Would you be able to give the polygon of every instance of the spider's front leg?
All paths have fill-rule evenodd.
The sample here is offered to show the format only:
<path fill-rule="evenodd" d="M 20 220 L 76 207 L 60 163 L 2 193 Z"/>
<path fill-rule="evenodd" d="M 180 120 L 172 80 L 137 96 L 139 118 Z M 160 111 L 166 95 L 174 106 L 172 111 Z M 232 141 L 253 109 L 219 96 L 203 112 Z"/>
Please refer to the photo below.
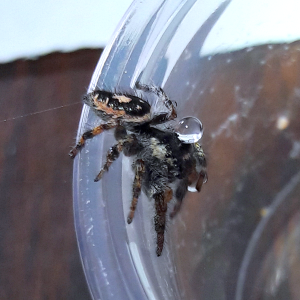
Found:
<path fill-rule="evenodd" d="M 176 200 L 177 200 L 174 206 L 173 210 L 170 214 L 170 218 L 174 218 L 180 210 L 181 208 L 182 202 L 185 196 L 188 189 L 188 186 L 195 182 L 195 187 L 198 193 L 199 191 L 200 193 L 203 183 L 205 183 L 207 179 L 206 168 L 206 162 L 204 159 L 201 163 L 202 167 L 201 171 L 199 173 L 195 168 L 193 173 L 192 171 L 191 173 L 186 180 L 182 180 L 178 186 L 175 193 Z"/>
<path fill-rule="evenodd" d="M 104 123 L 90 130 L 85 132 L 81 137 L 79 141 L 73 149 L 69 152 L 69 156 L 72 158 L 76 158 L 75 157 L 79 151 L 83 148 L 87 139 L 90 139 L 97 135 L 101 134 L 103 131 L 108 130 L 109 130 L 118 126 L 118 124 L 116 123 Z"/>
<path fill-rule="evenodd" d="M 136 88 L 145 92 L 149 93 L 153 93 L 158 96 L 158 98 L 162 101 L 169 111 L 169 113 L 161 113 L 158 115 L 154 116 L 151 122 L 151 124 L 155 125 L 156 124 L 160 124 L 174 119 L 177 117 L 177 113 L 172 101 L 170 100 L 161 87 L 151 86 L 146 85 L 142 84 L 139 82 L 136 83 Z"/>
<path fill-rule="evenodd" d="M 188 186 L 195 182 L 195 187 L 198 193 L 199 191 L 200 193 L 203 183 L 207 180 L 207 176 L 205 166 L 204 166 L 202 170 L 199 172 L 196 171 L 196 169 L 190 174 L 186 180 L 182 180 L 178 186 L 175 193 L 176 202 L 174 206 L 173 210 L 170 214 L 170 218 L 174 218 L 180 210 L 181 208 L 182 202 L 187 192 L 188 188 Z"/>
<path fill-rule="evenodd" d="M 133 184 L 133 190 L 132 188 L 133 193 L 133 197 L 131 202 L 130 211 L 128 215 L 127 222 L 129 224 L 132 222 L 138 201 L 138 198 L 141 192 L 142 179 L 143 175 L 145 172 L 145 168 L 143 160 L 140 159 L 136 161 L 135 166 L 135 176 Z"/>
<path fill-rule="evenodd" d="M 170 218 L 174 218 L 177 214 L 180 211 L 183 199 L 187 191 L 188 186 L 187 181 L 182 181 L 178 187 L 177 188 L 175 194 L 176 202 L 174 206 L 173 210 L 170 214 Z"/>
<path fill-rule="evenodd" d="M 155 207 L 156 213 L 154 219 L 155 230 L 157 234 L 157 245 L 156 252 L 157 256 L 160 256 L 162 252 L 164 244 L 164 236 L 166 220 L 167 204 L 172 198 L 173 196 L 173 192 L 171 188 L 167 187 L 165 191 L 160 193 L 158 193 L 153 196 L 155 201 Z"/>
<path fill-rule="evenodd" d="M 119 157 L 120 152 L 122 152 L 123 148 L 123 141 L 119 141 L 119 142 L 111 147 L 108 152 L 106 157 L 106 161 L 99 173 L 94 180 L 96 182 L 100 180 L 105 172 L 109 170 L 110 165 Z"/>

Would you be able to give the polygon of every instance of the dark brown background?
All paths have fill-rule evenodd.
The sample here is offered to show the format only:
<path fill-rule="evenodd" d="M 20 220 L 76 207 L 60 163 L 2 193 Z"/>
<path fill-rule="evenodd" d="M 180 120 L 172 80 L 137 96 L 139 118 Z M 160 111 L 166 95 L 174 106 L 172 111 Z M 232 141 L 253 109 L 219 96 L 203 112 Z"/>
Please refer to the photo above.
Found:
<path fill-rule="evenodd" d="M 72 194 L 72 162 L 68 156 L 69 147 L 74 143 L 82 106 L 81 97 L 86 91 L 94 69 L 101 54 L 101 50 L 83 50 L 71 53 L 55 53 L 33 60 L 22 60 L 0 65 L 0 100 L 1 104 L 0 119 L 0 138 L 1 142 L 0 161 L 0 215 L 0 299 L 90 299 L 81 264 L 77 247 L 73 221 Z"/>

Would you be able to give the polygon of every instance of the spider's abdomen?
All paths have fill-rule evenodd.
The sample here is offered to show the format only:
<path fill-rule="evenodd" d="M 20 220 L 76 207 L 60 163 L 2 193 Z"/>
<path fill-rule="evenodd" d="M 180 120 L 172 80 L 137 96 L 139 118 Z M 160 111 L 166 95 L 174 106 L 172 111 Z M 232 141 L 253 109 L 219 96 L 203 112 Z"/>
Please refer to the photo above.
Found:
<path fill-rule="evenodd" d="M 91 93 L 87 94 L 83 99 L 84 103 L 90 106 L 95 112 L 99 116 L 104 120 L 109 119 L 120 119 L 123 123 L 129 122 L 140 123 L 147 122 L 150 118 L 150 111 L 151 107 L 149 103 L 144 100 L 139 98 L 135 96 L 115 93 L 104 91 L 96 90 Z"/>

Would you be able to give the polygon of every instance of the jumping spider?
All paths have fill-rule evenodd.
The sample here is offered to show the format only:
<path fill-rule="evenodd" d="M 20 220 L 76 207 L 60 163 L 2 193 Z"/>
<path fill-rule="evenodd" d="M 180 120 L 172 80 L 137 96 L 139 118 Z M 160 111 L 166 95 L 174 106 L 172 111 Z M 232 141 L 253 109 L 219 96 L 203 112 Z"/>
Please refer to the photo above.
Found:
<path fill-rule="evenodd" d="M 169 111 L 151 115 L 151 107 L 148 102 L 136 96 L 126 94 L 114 93 L 100 90 L 96 90 L 84 96 L 83 101 L 105 122 L 83 134 L 75 147 L 71 150 L 69 155 L 74 158 L 84 145 L 86 140 L 90 139 L 106 130 L 115 129 L 114 133 L 117 143 L 109 149 L 104 166 L 94 180 L 99 181 L 110 166 L 119 156 L 122 151 L 124 155 L 136 157 L 132 166 L 135 173 L 132 190 L 132 199 L 127 221 L 128 225 L 132 222 L 140 193 L 142 189 L 149 198 L 154 199 L 156 213 L 154 217 L 154 223 L 157 236 L 157 244 L 156 253 L 159 257 L 163 251 L 167 206 L 168 202 L 173 198 L 173 192 L 176 199 L 176 203 L 169 217 L 173 218 L 178 212 L 190 184 L 195 183 L 195 188 L 199 192 L 207 177 L 206 170 L 206 160 L 203 150 L 198 142 L 186 143 L 179 139 L 179 136 L 174 129 L 166 130 L 159 129 L 153 126 L 175 119 L 177 114 L 174 106 L 162 89 L 157 87 L 144 85 L 137 83 L 136 88 L 147 93 L 154 93 Z M 172 190 L 171 184 L 175 187 L 175 194 Z"/>

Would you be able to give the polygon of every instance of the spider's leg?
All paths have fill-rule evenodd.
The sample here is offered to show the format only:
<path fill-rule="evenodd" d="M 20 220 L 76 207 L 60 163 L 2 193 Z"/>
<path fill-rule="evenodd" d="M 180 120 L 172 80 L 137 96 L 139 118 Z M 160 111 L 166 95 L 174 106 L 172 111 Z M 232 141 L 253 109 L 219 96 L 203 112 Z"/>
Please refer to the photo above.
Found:
<path fill-rule="evenodd" d="M 133 197 L 131 202 L 130 211 L 128 215 L 127 222 L 129 224 L 132 222 L 138 201 L 138 198 L 141 192 L 141 188 L 143 173 L 144 175 L 145 169 L 144 163 L 142 160 L 138 160 L 136 161 L 135 170 L 135 176 L 133 184 Z"/>
<path fill-rule="evenodd" d="M 203 184 L 204 183 L 206 182 L 208 178 L 207 175 L 206 171 L 204 171 L 202 170 L 199 175 L 198 181 L 197 181 L 196 185 L 196 189 L 199 193 L 200 192 Z"/>
<path fill-rule="evenodd" d="M 175 193 L 175 198 L 176 196 L 177 201 L 174 207 L 172 212 L 170 214 L 170 218 L 174 218 L 180 210 L 183 199 L 187 191 L 188 185 L 192 182 L 187 181 L 183 181 L 178 187 Z M 201 170 L 201 172 L 197 174 L 198 176 L 195 188 L 199 193 L 201 190 L 201 188 L 204 182 L 206 182 L 207 178 L 207 175 L 205 169 L 203 170 Z"/>
<path fill-rule="evenodd" d="M 145 92 L 152 93 L 156 94 L 164 103 L 164 104 L 170 112 L 168 113 L 162 113 L 156 116 L 154 116 L 153 120 L 150 122 L 154 125 L 159 124 L 175 119 L 177 117 L 177 113 L 175 107 L 172 102 L 165 93 L 163 89 L 160 87 L 144 85 L 139 82 L 136 83 L 136 88 Z"/>
<path fill-rule="evenodd" d="M 79 141 L 73 149 L 69 152 L 69 156 L 72 158 L 76 158 L 75 157 L 80 150 L 82 149 L 85 144 L 86 139 L 90 139 L 97 135 L 101 134 L 104 130 L 109 130 L 117 126 L 119 124 L 113 123 L 104 123 L 90 130 L 85 132 L 81 137 Z"/>
<path fill-rule="evenodd" d="M 157 256 L 160 256 L 162 252 L 164 244 L 164 236 L 166 220 L 167 204 L 172 198 L 173 194 L 172 189 L 168 187 L 167 187 L 165 191 L 154 195 L 156 213 L 154 218 L 155 230 L 157 234 L 157 245 L 156 252 Z"/>
<path fill-rule="evenodd" d="M 168 115 L 168 120 L 172 120 L 176 118 L 177 117 L 177 113 L 174 104 L 173 106 L 173 102 L 169 99 L 165 93 L 162 88 L 155 88 L 158 90 L 157 95 L 162 99 L 163 99 L 165 105 L 168 109 L 170 112 L 169 117 Z"/>
<path fill-rule="evenodd" d="M 108 170 L 110 166 L 119 156 L 120 152 L 122 152 L 124 143 L 125 140 L 120 140 L 117 144 L 113 145 L 109 150 L 106 157 L 106 161 L 99 173 L 94 180 L 96 182 L 100 180 L 105 172 L 108 171 Z"/>
<path fill-rule="evenodd" d="M 199 167 L 201 167 L 200 172 L 198 170 L 198 176 L 196 185 L 196 189 L 199 193 L 201 190 L 202 186 L 207 180 L 208 179 L 206 169 L 207 164 L 204 152 L 200 144 L 198 142 L 193 145 L 193 146 L 195 150 L 194 155 L 194 156 L 196 159 L 196 163 L 199 169 Z"/>
<path fill-rule="evenodd" d="M 170 218 L 174 218 L 176 215 L 180 210 L 182 203 L 184 197 L 187 191 L 187 189 L 188 185 L 186 181 L 183 181 L 177 188 L 175 194 L 176 200 L 177 200 L 175 205 L 174 206 L 173 210 L 170 214 Z"/>

